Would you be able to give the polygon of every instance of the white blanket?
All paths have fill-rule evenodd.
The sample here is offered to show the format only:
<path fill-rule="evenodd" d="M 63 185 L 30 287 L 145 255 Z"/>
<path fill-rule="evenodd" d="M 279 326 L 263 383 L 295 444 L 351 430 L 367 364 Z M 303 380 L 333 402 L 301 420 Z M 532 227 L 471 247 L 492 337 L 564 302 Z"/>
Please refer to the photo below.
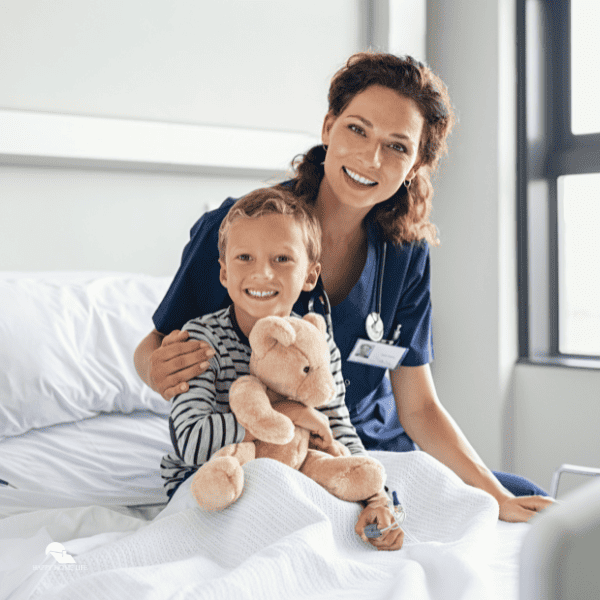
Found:
<path fill-rule="evenodd" d="M 490 570 L 499 508 L 490 496 L 461 482 L 457 476 L 424 452 L 400 453 L 372 452 L 386 467 L 389 488 L 396 490 L 408 516 L 403 526 L 414 539 L 406 538 L 404 547 L 398 552 L 379 552 L 361 540 L 353 530 L 361 507 L 336 499 L 306 477 L 272 460 L 260 459 L 245 466 L 246 481 L 244 494 L 234 505 L 219 513 L 205 513 L 193 505 L 188 485 L 183 484 L 167 508 L 148 524 L 113 512 L 114 519 L 107 517 L 106 509 L 70 509 L 71 515 L 46 510 L 36 523 L 36 513 L 13 516 L 0 522 L 0 538 L 25 536 L 29 539 L 11 543 L 13 558 L 19 547 L 38 548 L 38 567 L 30 562 L 18 588 L 7 567 L 5 583 L 15 590 L 11 598 L 104 600 L 108 598 L 223 600 L 252 598 L 277 600 L 341 598 L 345 600 L 386 599 L 436 600 L 506 598 L 517 574 L 508 572 L 501 588 Z M 51 556 L 44 558 L 43 547 L 49 541 L 61 541 L 76 564 L 59 566 Z"/>

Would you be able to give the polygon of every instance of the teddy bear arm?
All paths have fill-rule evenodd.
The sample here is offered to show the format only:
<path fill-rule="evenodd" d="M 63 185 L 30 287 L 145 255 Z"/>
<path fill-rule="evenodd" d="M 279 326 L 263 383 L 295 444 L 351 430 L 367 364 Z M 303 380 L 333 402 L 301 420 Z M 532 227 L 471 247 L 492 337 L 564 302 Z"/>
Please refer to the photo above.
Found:
<path fill-rule="evenodd" d="M 326 445 L 321 438 L 315 436 L 311 436 L 309 444 L 309 448 L 319 450 L 328 454 L 335 457 L 340 456 L 351 456 L 351 453 L 347 446 L 346 446 L 337 440 L 334 439 L 331 445 Z"/>
<path fill-rule="evenodd" d="M 277 411 L 282 412 L 290 418 L 293 423 L 297 426 L 307 430 L 312 433 L 311 438 L 315 441 L 315 445 L 322 449 L 331 447 L 334 441 L 332 435 L 328 417 L 319 411 L 313 408 L 292 400 L 284 400 L 274 403 L 274 407 Z"/>
<path fill-rule="evenodd" d="M 251 375 L 241 377 L 232 384 L 229 394 L 230 406 L 239 423 L 257 439 L 276 444 L 287 444 L 294 438 L 294 425 L 288 417 L 274 410 L 267 394 L 267 387 L 257 378 Z"/>
<path fill-rule="evenodd" d="M 334 457 L 320 451 L 309 449 L 306 460 L 299 471 L 311 478 L 335 496 L 345 501 L 359 501 L 369 499 L 383 491 L 386 477 L 383 465 L 369 456 L 352 456 Z"/>

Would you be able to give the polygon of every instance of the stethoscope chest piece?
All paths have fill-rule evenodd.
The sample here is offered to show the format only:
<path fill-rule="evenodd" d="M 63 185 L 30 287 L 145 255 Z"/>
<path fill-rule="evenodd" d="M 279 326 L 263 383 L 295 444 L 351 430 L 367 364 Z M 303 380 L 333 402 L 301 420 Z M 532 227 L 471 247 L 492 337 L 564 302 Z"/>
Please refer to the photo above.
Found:
<path fill-rule="evenodd" d="M 384 329 L 383 322 L 378 312 L 373 312 L 368 315 L 365 322 L 365 327 L 367 335 L 371 341 L 375 342 L 379 342 L 383 339 Z"/>
<path fill-rule="evenodd" d="M 365 323 L 365 327 L 368 338 L 374 342 L 379 342 L 383 339 L 384 329 L 382 318 L 381 320 L 383 281 L 385 266 L 387 247 L 387 243 L 383 242 L 383 248 L 381 266 L 378 277 L 376 307 L 376 311 L 369 314 L 366 318 Z"/>

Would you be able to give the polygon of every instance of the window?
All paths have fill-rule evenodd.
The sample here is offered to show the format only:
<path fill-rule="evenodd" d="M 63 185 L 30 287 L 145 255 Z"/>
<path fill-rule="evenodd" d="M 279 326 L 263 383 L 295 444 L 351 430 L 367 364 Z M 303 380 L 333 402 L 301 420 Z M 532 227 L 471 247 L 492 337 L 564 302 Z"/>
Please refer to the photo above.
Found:
<path fill-rule="evenodd" d="M 600 52 L 596 49 L 600 35 L 600 2 L 596 0 L 517 0 L 518 78 L 519 291 L 520 311 L 519 343 L 521 359 L 585 366 L 600 366 Z"/>

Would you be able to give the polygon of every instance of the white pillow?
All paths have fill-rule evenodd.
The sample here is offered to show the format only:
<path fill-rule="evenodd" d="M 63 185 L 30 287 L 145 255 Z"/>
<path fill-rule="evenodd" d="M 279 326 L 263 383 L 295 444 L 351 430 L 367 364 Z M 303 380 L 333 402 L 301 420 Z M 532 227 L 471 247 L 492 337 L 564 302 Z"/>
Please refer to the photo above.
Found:
<path fill-rule="evenodd" d="M 64 275 L 60 273 L 49 275 L 3 273 L 0 277 L 0 438 L 17 435 L 36 428 L 83 419 L 104 412 L 118 412 L 129 413 L 137 409 L 148 409 L 161 414 L 169 413 L 169 404 L 144 384 L 138 376 L 133 365 L 133 353 L 138 343 L 153 327 L 151 316 L 166 292 L 170 279 L 139 275 L 122 274 L 105 276 L 101 274 Z"/>

